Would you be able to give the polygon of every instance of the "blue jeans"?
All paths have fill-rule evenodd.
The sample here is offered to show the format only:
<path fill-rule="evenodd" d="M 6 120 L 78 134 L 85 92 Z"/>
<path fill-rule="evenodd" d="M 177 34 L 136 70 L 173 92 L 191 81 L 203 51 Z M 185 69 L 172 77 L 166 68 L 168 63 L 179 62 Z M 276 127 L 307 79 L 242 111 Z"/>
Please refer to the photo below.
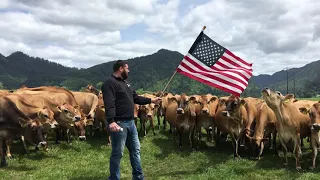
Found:
<path fill-rule="evenodd" d="M 120 161 L 123 155 L 124 148 L 125 144 L 128 149 L 130 157 L 130 160 L 132 168 L 132 174 L 133 180 L 140 180 L 144 179 L 144 177 L 140 161 L 140 143 L 139 141 L 137 129 L 135 125 L 134 120 L 129 120 L 131 121 L 118 121 L 117 124 L 123 128 L 123 131 L 115 132 L 110 132 L 111 138 L 112 147 L 112 151 L 110 159 L 110 169 L 109 167 L 110 173 L 109 180 L 119 180 L 120 178 Z"/>

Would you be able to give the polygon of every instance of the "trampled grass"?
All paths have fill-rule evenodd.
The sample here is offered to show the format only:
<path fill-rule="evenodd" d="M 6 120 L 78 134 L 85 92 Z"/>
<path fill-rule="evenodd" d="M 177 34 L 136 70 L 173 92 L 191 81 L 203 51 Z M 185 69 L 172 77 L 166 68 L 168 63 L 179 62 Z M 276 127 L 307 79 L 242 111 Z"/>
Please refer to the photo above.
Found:
<path fill-rule="evenodd" d="M 172 140 L 172 136 L 166 131 L 160 129 L 154 137 L 150 130 L 146 137 L 140 137 L 141 147 L 141 156 L 143 169 L 146 179 L 209 179 L 279 179 L 319 179 L 320 164 L 314 171 L 308 170 L 310 163 L 310 153 L 309 144 L 305 143 L 303 154 L 302 172 L 296 172 L 294 157 L 289 153 L 289 166 L 286 168 L 282 165 L 283 159 L 276 156 L 272 150 L 266 150 L 263 158 L 259 161 L 250 159 L 250 150 L 240 149 L 241 159 L 237 161 L 233 160 L 233 149 L 230 141 L 222 142 L 219 147 L 215 147 L 214 143 L 207 143 L 205 136 L 198 145 L 197 151 L 193 152 L 189 146 L 187 139 L 184 137 L 183 147 L 183 151 L 180 152 L 176 143 Z M 50 140 L 50 152 L 34 151 L 27 155 L 23 153 L 21 142 L 16 142 L 12 149 L 14 159 L 8 160 L 9 166 L 0 170 L 0 179 L 13 180 L 26 179 L 53 179 L 83 180 L 92 179 L 96 180 L 108 178 L 109 158 L 112 148 L 105 145 L 105 137 L 101 137 L 97 135 L 93 137 L 88 137 L 87 141 L 83 142 L 74 139 L 71 144 L 63 143 L 56 145 Z M 128 152 L 126 148 L 121 163 L 121 179 L 131 179 L 131 167 Z M 32 150 L 34 147 L 28 147 Z"/>

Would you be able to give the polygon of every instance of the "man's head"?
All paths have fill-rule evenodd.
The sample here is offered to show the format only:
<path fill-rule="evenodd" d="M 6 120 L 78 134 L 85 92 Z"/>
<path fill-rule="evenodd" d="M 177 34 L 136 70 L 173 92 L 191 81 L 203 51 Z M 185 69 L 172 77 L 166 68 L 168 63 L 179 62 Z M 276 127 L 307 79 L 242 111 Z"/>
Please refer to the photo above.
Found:
<path fill-rule="evenodd" d="M 128 65 L 125 61 L 121 60 L 118 60 L 113 66 L 113 72 L 116 73 L 121 76 L 123 80 L 127 79 L 128 78 L 129 68 L 128 70 Z"/>

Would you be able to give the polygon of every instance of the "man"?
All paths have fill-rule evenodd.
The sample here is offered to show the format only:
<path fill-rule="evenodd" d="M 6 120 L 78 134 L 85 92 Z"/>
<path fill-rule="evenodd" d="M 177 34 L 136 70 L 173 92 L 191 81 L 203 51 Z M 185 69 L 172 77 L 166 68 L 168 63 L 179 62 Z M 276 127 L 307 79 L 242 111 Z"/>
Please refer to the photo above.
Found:
<path fill-rule="evenodd" d="M 128 77 L 129 70 L 128 68 L 128 64 L 121 60 L 117 60 L 113 67 L 113 73 L 110 78 L 105 81 L 101 88 L 103 95 L 107 125 L 109 128 L 111 137 L 112 145 L 112 151 L 110 159 L 110 174 L 109 179 L 111 180 L 120 179 L 120 161 L 123 155 L 124 146 L 126 145 L 128 149 L 130 156 L 130 160 L 132 168 L 132 173 L 133 179 L 144 179 L 144 177 L 140 161 L 140 142 L 139 142 L 137 129 L 134 122 L 134 104 L 142 105 L 152 103 L 159 104 L 162 98 L 157 98 L 151 99 L 140 96 L 132 89 L 130 85 L 126 80 Z"/>

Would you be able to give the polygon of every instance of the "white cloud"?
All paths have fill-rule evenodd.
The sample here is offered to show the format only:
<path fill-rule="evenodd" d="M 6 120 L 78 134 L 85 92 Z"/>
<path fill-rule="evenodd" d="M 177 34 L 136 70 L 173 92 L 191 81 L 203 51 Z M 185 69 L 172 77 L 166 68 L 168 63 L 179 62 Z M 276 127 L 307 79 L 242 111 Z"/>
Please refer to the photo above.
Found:
<path fill-rule="evenodd" d="M 285 0 L 281 1 L 273 0 L 269 1 L 255 0 L 213 0 L 200 4 L 188 4 L 183 1 L 175 0 L 136 0 L 132 1 L 94 0 L 90 1 L 80 0 L 14 0 L 10 1 L 2 0 L 0 6 L 0 30 L 0 53 L 7 55 L 15 51 L 22 51 L 32 56 L 36 56 L 70 66 L 75 66 L 85 68 L 97 64 L 118 59 L 126 59 L 154 53 L 162 48 L 178 51 L 183 54 L 187 52 L 204 25 L 208 26 L 205 33 L 214 40 L 245 60 L 253 63 L 254 74 L 271 74 L 286 67 L 299 67 L 316 60 L 320 59 L 320 12 L 320 2 L 316 0 L 307 0 L 302 4 L 297 1 Z M 123 30 L 129 29 L 133 25 L 145 29 L 133 30 L 131 35 L 124 34 Z M 130 37 L 142 37 L 137 40 L 126 39 Z M 147 37 L 143 34 L 152 35 Z"/>

